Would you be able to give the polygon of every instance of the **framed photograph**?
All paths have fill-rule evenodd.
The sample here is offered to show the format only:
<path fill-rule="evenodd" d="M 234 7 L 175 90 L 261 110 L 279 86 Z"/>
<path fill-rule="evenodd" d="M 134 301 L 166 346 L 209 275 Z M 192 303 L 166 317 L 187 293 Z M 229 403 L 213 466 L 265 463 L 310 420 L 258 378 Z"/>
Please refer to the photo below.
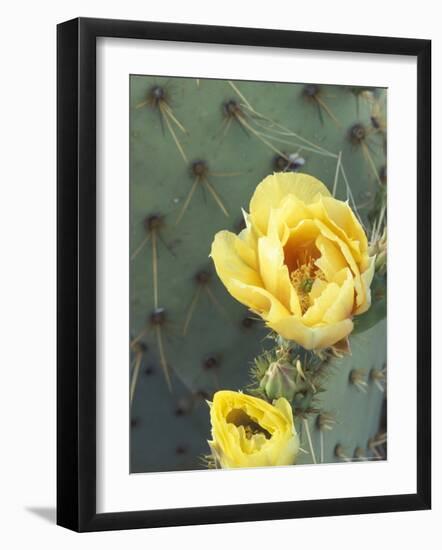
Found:
<path fill-rule="evenodd" d="M 79 18 L 58 25 L 58 524 L 78 532 L 426 509 L 430 508 L 430 367 L 430 211 L 430 67 L 431 43 L 425 40 Z"/>

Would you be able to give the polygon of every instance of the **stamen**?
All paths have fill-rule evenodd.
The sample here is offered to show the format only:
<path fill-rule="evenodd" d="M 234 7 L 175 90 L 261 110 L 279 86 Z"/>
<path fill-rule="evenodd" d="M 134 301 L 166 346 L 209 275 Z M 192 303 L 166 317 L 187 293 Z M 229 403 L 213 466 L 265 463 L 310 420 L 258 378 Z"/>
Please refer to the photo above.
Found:
<path fill-rule="evenodd" d="M 297 292 L 302 312 L 304 314 L 311 305 L 310 294 L 314 283 L 316 279 L 326 280 L 322 272 L 315 264 L 313 258 L 304 257 L 304 263 L 300 264 L 298 259 L 298 268 L 291 272 L 290 277 L 293 286 Z"/>
<path fill-rule="evenodd" d="M 247 439 L 252 439 L 254 435 L 260 434 L 264 435 L 266 439 L 270 439 L 271 435 L 268 431 L 241 409 L 233 409 L 227 414 L 226 419 L 227 423 L 233 423 L 238 429 L 241 425 L 244 429 L 245 433 Z"/>

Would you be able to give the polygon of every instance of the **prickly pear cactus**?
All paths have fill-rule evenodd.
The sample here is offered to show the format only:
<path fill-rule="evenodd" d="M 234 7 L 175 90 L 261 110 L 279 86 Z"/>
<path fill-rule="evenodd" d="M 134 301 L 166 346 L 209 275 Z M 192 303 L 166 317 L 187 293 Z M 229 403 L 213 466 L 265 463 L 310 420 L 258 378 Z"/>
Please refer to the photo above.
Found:
<path fill-rule="evenodd" d="M 249 200 L 260 180 L 275 171 L 301 170 L 323 181 L 338 199 L 347 200 L 360 217 L 375 248 L 380 246 L 385 214 L 386 186 L 386 90 L 307 84 L 285 84 L 137 76 L 130 77 L 130 247 L 130 328 L 131 472 L 148 472 L 205 468 L 201 457 L 207 453 L 210 428 L 207 401 L 220 388 L 241 389 L 250 385 L 249 368 L 254 359 L 269 345 L 268 330 L 243 306 L 232 299 L 217 278 L 209 254 L 214 234 L 225 228 L 237 233 L 243 227 L 241 208 L 248 209 Z M 330 373 L 323 391 L 317 395 L 311 413 L 295 417 L 304 452 L 299 455 L 297 463 L 327 462 L 381 458 L 385 456 L 384 390 L 386 362 L 385 277 L 380 266 L 373 287 L 373 305 L 367 313 L 357 319 L 351 339 L 352 355 L 329 360 Z"/>

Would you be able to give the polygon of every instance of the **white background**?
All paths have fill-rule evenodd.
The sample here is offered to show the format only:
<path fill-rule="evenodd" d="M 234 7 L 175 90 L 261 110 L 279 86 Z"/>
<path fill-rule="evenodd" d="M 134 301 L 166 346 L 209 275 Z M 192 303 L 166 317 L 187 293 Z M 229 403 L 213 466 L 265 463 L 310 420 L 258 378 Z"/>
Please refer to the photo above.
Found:
<path fill-rule="evenodd" d="M 393 545 L 420 546 L 431 540 L 440 540 L 440 522 L 442 514 L 440 462 L 441 458 L 440 399 L 440 348 L 434 348 L 433 398 L 434 402 L 433 475 L 435 491 L 433 511 L 369 516 L 313 519 L 98 534 L 75 535 L 53 525 L 55 496 L 55 23 L 77 16 L 89 16 L 201 23 L 433 38 L 434 98 L 442 97 L 441 74 L 442 44 L 437 3 L 427 1 L 394 3 L 372 0 L 368 3 L 315 0 L 309 3 L 275 0 L 270 5 L 226 0 L 218 3 L 193 1 L 161 3 L 96 1 L 69 0 L 62 3 L 22 2 L 2 11 L 2 75 L 0 113 L 2 146 L 0 220 L 2 261 L 0 294 L 1 330 L 0 363 L 1 367 L 0 412 L 2 451 L 0 455 L 0 542 L 8 549 L 39 545 L 49 548 L 94 548 L 98 543 L 111 549 L 129 545 L 133 548 L 161 547 L 191 548 L 224 548 L 228 545 L 246 544 L 265 549 L 281 540 L 294 547 L 374 549 Z M 434 182 L 442 181 L 440 153 L 442 146 L 440 134 L 441 104 L 439 98 L 433 105 Z M 434 280 L 440 279 L 441 261 L 439 241 L 434 247 Z M 440 185 L 434 185 L 433 211 L 439 213 L 441 205 Z M 433 285 L 435 313 L 442 307 L 440 285 Z M 441 334 L 440 317 L 434 316 L 434 339 Z M 441 224 L 435 221 L 434 236 L 440 236 Z"/>

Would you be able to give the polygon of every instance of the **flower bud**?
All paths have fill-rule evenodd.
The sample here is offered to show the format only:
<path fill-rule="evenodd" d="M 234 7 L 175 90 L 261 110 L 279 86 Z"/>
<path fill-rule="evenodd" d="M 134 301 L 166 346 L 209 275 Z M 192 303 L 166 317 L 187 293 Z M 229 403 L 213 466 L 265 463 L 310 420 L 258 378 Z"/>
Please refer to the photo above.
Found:
<path fill-rule="evenodd" d="M 238 392 L 221 390 L 215 393 L 210 410 L 210 418 L 212 429 L 212 440 L 208 441 L 211 451 L 210 462 L 215 464 L 222 468 L 242 468 L 290 465 L 295 464 L 299 449 L 299 439 L 294 424 L 293 413 L 290 403 L 282 398 L 276 400 L 271 404 L 261 399 Z"/>
<path fill-rule="evenodd" d="M 267 397 L 271 400 L 277 399 L 283 397 L 289 401 L 292 401 L 296 392 L 298 391 L 295 380 L 297 370 L 292 364 L 285 362 L 279 362 L 277 361 L 270 364 L 260 384 L 260 388 L 264 391 Z"/>

